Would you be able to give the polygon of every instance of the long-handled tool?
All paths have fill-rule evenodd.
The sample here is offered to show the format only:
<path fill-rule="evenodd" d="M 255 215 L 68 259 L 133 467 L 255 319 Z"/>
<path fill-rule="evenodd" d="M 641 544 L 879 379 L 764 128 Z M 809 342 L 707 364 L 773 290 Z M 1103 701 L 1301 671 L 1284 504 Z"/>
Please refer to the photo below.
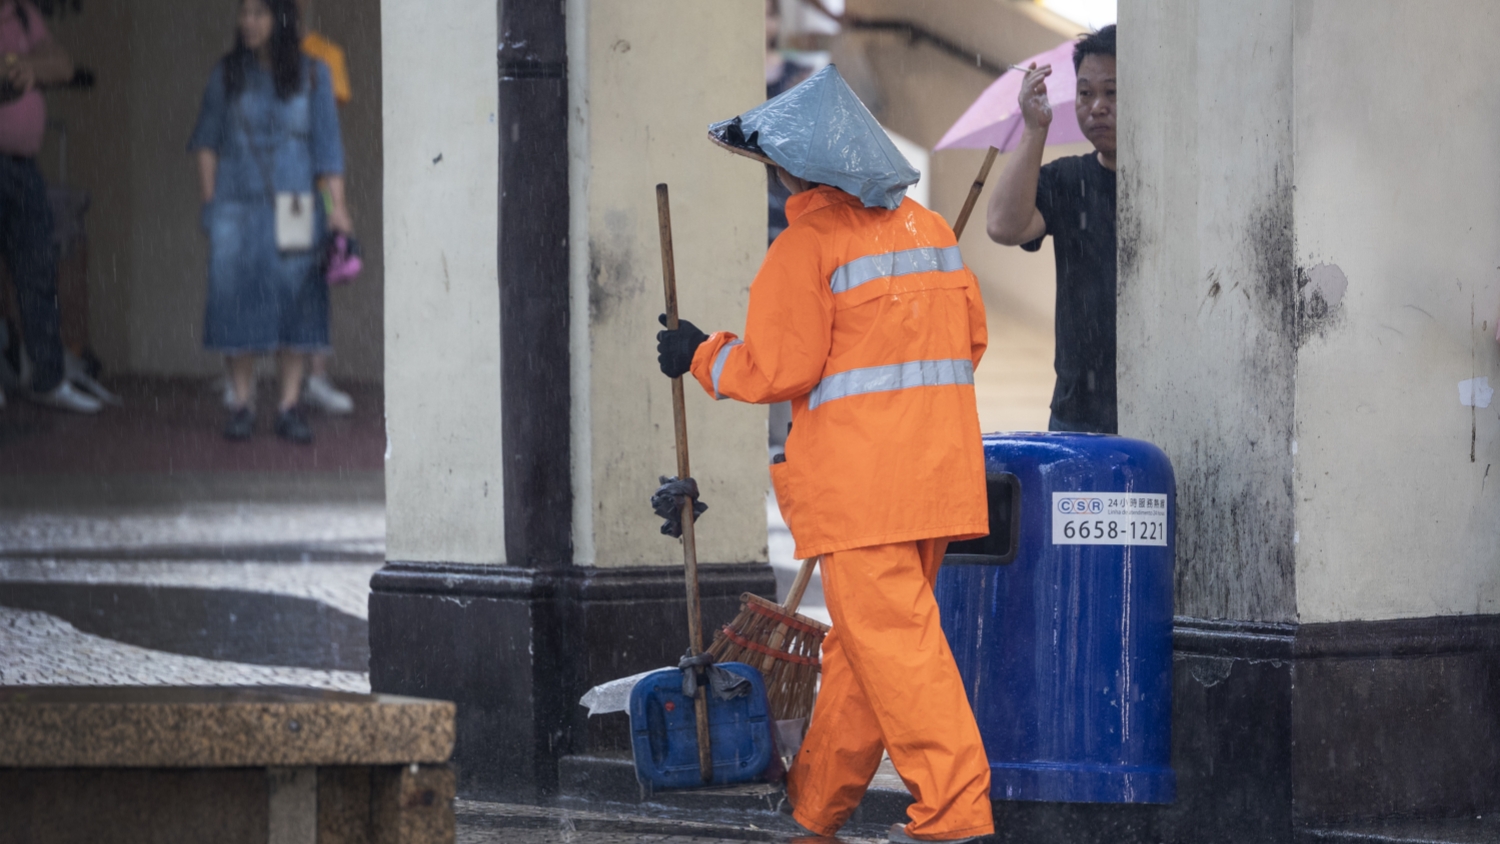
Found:
<path fill-rule="evenodd" d="M 703 640 L 694 527 L 694 500 L 685 495 L 682 507 L 682 533 L 690 646 L 688 656 L 696 656 L 703 651 Z M 656 186 L 667 323 L 668 330 L 677 330 L 679 323 L 668 187 L 664 182 Z M 672 390 L 678 479 L 691 478 L 689 459 L 684 390 L 681 376 L 672 379 Z M 695 709 L 700 771 L 704 783 L 713 781 L 712 751 L 710 745 L 708 704 L 705 682 L 696 684 Z"/>
<path fill-rule="evenodd" d="M 751 593 L 742 594 L 740 613 L 715 635 L 710 651 L 718 662 L 737 661 L 756 666 L 763 676 L 773 719 L 780 721 L 811 717 L 820 667 L 820 647 L 830 627 L 796 612 L 819 558 L 814 557 L 803 561 L 785 602 L 781 606 Z"/>
<path fill-rule="evenodd" d="M 991 146 L 987 153 L 980 170 L 975 179 L 953 227 L 956 239 L 961 236 L 976 203 L 981 193 L 990 171 L 996 159 L 998 152 L 997 147 Z"/>

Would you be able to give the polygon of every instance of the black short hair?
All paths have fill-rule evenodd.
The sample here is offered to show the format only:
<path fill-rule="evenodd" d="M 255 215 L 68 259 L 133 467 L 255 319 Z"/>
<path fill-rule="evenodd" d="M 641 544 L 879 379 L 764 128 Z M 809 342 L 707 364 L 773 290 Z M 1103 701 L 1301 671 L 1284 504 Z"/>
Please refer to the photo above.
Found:
<path fill-rule="evenodd" d="M 1083 35 L 1075 46 L 1073 53 L 1073 61 L 1075 68 L 1075 73 L 1080 69 L 1083 59 L 1090 55 L 1116 56 L 1116 25 L 1110 24 L 1095 32 Z"/>

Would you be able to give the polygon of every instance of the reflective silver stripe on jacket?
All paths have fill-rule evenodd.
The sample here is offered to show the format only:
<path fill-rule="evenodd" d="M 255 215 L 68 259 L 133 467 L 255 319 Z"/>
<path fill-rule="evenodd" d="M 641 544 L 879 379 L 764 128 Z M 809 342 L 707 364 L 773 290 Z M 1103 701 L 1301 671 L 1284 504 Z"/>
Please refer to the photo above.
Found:
<path fill-rule="evenodd" d="M 959 247 L 955 245 L 947 248 L 923 247 L 862 257 L 840 267 L 834 271 L 831 281 L 832 292 L 836 294 L 846 292 L 875 279 L 923 272 L 960 270 L 964 266 Z"/>
<path fill-rule="evenodd" d="M 717 354 L 711 372 L 711 378 L 716 400 L 721 400 L 726 397 L 719 392 L 719 386 L 721 374 L 729 353 L 733 348 L 742 345 L 743 341 L 735 340 L 724 345 Z"/>
<path fill-rule="evenodd" d="M 927 386 L 973 385 L 973 363 L 968 359 L 917 361 L 849 370 L 825 377 L 809 394 L 809 411 L 824 403 L 855 395 Z"/>

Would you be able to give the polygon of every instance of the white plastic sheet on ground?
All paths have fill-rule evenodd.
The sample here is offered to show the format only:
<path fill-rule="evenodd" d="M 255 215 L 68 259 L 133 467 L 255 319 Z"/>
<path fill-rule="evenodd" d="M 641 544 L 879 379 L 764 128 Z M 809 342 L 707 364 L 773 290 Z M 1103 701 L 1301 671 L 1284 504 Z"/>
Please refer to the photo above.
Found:
<path fill-rule="evenodd" d="M 806 732 L 808 719 L 804 718 L 775 721 L 777 747 L 780 755 L 789 760 L 795 757 L 800 747 Z"/>
<path fill-rule="evenodd" d="M 590 689 L 580 700 L 580 704 L 588 708 L 590 716 L 618 712 L 623 712 L 628 710 L 631 693 L 636 684 L 650 674 L 664 669 L 658 668 L 627 677 L 618 679 L 601 684 Z"/>

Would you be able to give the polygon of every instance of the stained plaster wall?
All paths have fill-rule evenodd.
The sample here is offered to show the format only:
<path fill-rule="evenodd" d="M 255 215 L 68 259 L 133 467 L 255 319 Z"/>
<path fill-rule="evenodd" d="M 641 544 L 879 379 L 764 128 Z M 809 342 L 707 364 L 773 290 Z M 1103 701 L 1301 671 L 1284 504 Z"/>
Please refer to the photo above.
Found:
<path fill-rule="evenodd" d="M 1296 619 L 1293 462 L 1295 346 L 1295 273 L 1292 242 L 1292 1 L 1276 0 L 1253 4 L 1152 0 L 1121 5 L 1119 57 L 1120 165 L 1118 359 L 1121 434 L 1151 440 L 1167 451 L 1177 475 L 1177 614 L 1201 617 L 1286 621 Z"/>
<path fill-rule="evenodd" d="M 385 308 L 387 454 L 386 459 L 387 557 L 393 560 L 505 563 L 502 490 L 498 252 L 498 85 L 495 60 L 498 20 L 496 5 L 444 0 L 416 4 L 398 0 L 382 0 L 383 32 L 386 265 L 391 279 Z"/>
<path fill-rule="evenodd" d="M 1462 406 L 1457 382 L 1496 374 L 1500 259 L 1492 234 L 1500 222 L 1500 202 L 1489 188 L 1500 174 L 1490 150 L 1500 119 L 1483 92 L 1490 52 L 1482 41 L 1500 13 L 1479 0 L 1432 5 L 1287 0 L 1249 5 L 1159 0 L 1121 6 L 1120 384 L 1122 433 L 1154 440 L 1172 456 L 1179 482 L 1177 613 L 1201 617 L 1314 622 L 1496 612 L 1500 605 L 1497 494 L 1486 475 L 1500 459 L 1500 420 L 1495 409 Z"/>
<path fill-rule="evenodd" d="M 88 191 L 90 340 L 110 370 L 172 375 L 215 373 L 222 367 L 217 356 L 201 349 L 207 244 L 198 226 L 199 202 L 196 169 L 185 148 L 211 67 L 232 44 L 235 3 L 184 3 L 179 0 L 96 0 L 49 23 L 54 35 L 79 63 L 95 71 L 97 86 L 89 91 L 62 90 L 49 94 L 49 117 L 66 125 L 68 133 L 68 184 Z M 332 293 L 331 329 L 336 352 L 332 369 L 337 376 L 361 380 L 379 379 L 383 346 L 380 325 L 383 266 L 380 244 L 379 19 L 376 0 L 326 2 L 313 5 L 313 22 L 347 49 L 356 100 L 343 111 L 351 206 L 366 254 L 366 269 L 358 284 Z M 51 182 L 59 182 L 59 131 L 50 131 L 40 160 Z"/>
<path fill-rule="evenodd" d="M 646 504 L 659 475 L 675 474 L 670 382 L 658 372 L 653 342 L 663 304 L 654 185 L 670 184 L 681 314 L 703 329 L 742 332 L 748 289 L 765 251 L 765 168 L 718 149 L 705 139 L 707 124 L 742 112 L 763 100 L 763 3 L 758 0 L 642 0 L 626 3 L 568 0 L 570 123 L 573 432 L 575 563 L 604 566 L 663 565 L 682 560 L 678 544 L 660 534 Z M 710 509 L 699 524 L 698 557 L 707 563 L 766 560 L 765 499 L 768 483 L 765 410 L 728 401 L 714 402 L 690 379 L 686 387 L 693 474 Z"/>
<path fill-rule="evenodd" d="M 1500 292 L 1500 159 L 1495 153 L 1500 111 L 1489 91 L 1500 65 L 1489 36 L 1500 28 L 1500 6 L 1481 0 L 1433 3 L 1301 1 L 1295 12 L 1296 242 L 1302 313 L 1296 384 L 1297 589 L 1299 614 L 1305 622 L 1500 611 L 1500 401 L 1483 408 L 1462 406 L 1457 382 L 1483 376 L 1500 386 L 1500 349 L 1495 340 Z"/>

